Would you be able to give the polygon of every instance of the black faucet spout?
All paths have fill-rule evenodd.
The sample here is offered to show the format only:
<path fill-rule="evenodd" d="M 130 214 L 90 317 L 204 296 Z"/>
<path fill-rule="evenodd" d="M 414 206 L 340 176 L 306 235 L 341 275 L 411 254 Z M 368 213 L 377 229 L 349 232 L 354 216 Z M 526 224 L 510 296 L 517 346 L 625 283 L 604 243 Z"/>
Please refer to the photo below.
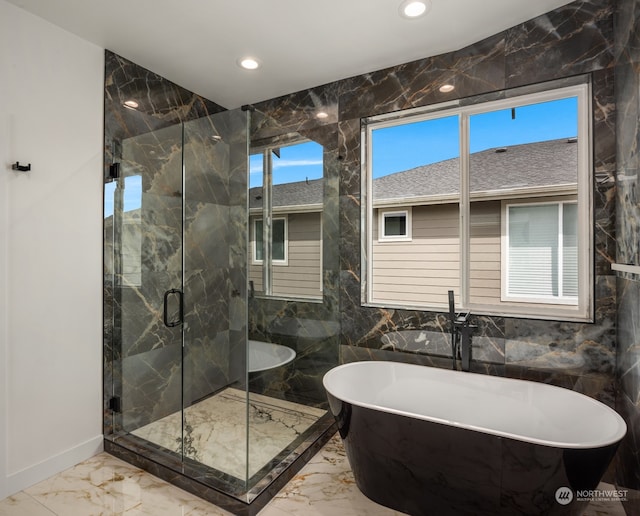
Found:
<path fill-rule="evenodd" d="M 470 371 L 471 360 L 472 356 L 472 348 L 471 344 L 472 336 L 472 332 L 475 327 L 470 325 L 468 323 L 461 326 L 459 330 L 461 336 L 460 340 L 461 360 L 461 367 L 463 371 Z"/>
<path fill-rule="evenodd" d="M 454 370 L 458 369 L 456 360 L 460 359 L 461 363 L 461 369 L 464 371 L 469 371 L 472 358 L 472 347 L 471 343 L 472 337 L 472 333 L 476 326 L 471 325 L 469 321 L 471 315 L 470 311 L 457 313 L 455 312 L 454 291 L 448 291 L 449 303 L 449 314 L 451 329 L 452 355 L 452 366 Z"/>

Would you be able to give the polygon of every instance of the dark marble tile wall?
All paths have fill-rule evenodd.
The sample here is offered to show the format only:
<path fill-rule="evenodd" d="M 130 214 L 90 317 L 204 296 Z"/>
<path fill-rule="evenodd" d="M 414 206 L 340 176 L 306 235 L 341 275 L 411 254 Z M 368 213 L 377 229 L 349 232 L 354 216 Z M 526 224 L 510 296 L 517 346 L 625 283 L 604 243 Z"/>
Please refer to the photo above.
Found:
<path fill-rule="evenodd" d="M 640 336 L 640 282 L 623 278 L 618 278 L 619 301 L 618 306 L 618 355 L 617 359 L 618 393 L 616 401 L 616 409 L 623 415 L 628 426 L 628 432 L 621 446 L 617 468 L 616 481 L 621 486 L 636 490 L 640 490 Z M 640 510 L 640 500 L 636 500 L 638 509 Z"/>
<path fill-rule="evenodd" d="M 616 206 L 617 262 L 623 264 L 640 265 L 640 215 L 638 189 L 639 170 L 638 145 L 640 138 L 639 118 L 640 112 L 640 0 L 619 0 L 615 25 L 617 66 L 615 70 L 617 115 L 617 149 Z M 617 280 L 617 302 L 618 308 L 617 329 L 617 368 L 618 394 L 615 407 L 624 416 L 628 426 L 628 433 L 621 446 L 621 452 L 618 457 L 616 480 L 618 485 L 636 491 L 626 507 L 628 514 L 640 514 L 640 499 L 637 492 L 640 488 L 640 275 L 619 272 Z"/>
<path fill-rule="evenodd" d="M 638 192 L 638 183 L 640 168 L 640 162 L 638 158 L 638 145 L 640 141 L 640 78 L 638 73 L 640 66 L 640 37 L 638 33 L 640 26 L 640 3 L 634 0 L 619 0 L 619 14 L 616 18 L 616 51 L 618 62 L 616 69 L 616 99 L 619 116 L 617 123 L 617 155 L 618 163 L 617 186 L 617 199 L 618 216 L 616 220 L 618 237 L 617 262 L 623 264 L 640 265 L 640 198 Z M 628 278 L 637 280 L 637 277 L 627 276 Z"/>
<path fill-rule="evenodd" d="M 322 224 L 323 238 L 322 255 L 323 292 L 322 299 L 317 301 L 256 297 L 249 299 L 249 338 L 286 345 L 296 351 L 296 358 L 289 366 L 249 375 L 250 391 L 318 407 L 326 407 L 327 402 L 322 380 L 324 374 L 339 363 L 339 261 L 338 190 L 340 167 L 337 148 L 338 84 L 330 84 L 256 104 L 251 114 L 251 147 L 284 144 L 304 138 L 323 145 L 323 171 L 324 183 Z M 317 118 L 317 112 L 327 113 L 327 118 Z"/>
<path fill-rule="evenodd" d="M 615 124 L 613 23 L 614 3 L 606 0 L 591 0 L 574 2 L 458 51 L 401 65 L 342 81 L 339 108 L 339 149 L 342 162 L 340 177 L 340 296 L 342 360 L 383 358 L 451 367 L 451 359 L 426 348 L 449 339 L 446 314 L 361 306 L 361 272 L 360 205 L 361 177 L 360 118 L 459 98 L 466 102 L 490 100 L 514 94 L 508 88 L 517 88 L 520 94 L 539 90 L 542 82 L 553 81 L 560 86 L 591 80 L 593 96 L 595 283 L 595 315 L 593 323 L 581 323 L 475 316 L 474 357 L 473 371 L 531 379 L 565 386 L 588 394 L 614 405 L 616 283 L 609 266 L 615 259 Z M 456 85 L 454 92 L 441 94 L 437 87 L 446 82 Z"/>
<path fill-rule="evenodd" d="M 224 108 L 177 85 L 150 71 L 107 50 L 105 54 L 105 179 L 108 174 L 108 166 L 114 162 L 114 146 L 117 154 L 117 142 L 128 138 L 175 125 L 181 122 L 199 118 L 223 111 Z M 136 110 L 126 109 L 123 104 L 126 100 L 135 100 L 140 105 Z"/>
<path fill-rule="evenodd" d="M 222 108 L 107 50 L 105 72 L 105 175 L 113 162 L 121 163 L 121 176 L 140 176 L 142 186 L 136 211 L 139 228 L 133 232 L 130 223 L 125 231 L 118 210 L 105 225 L 105 333 L 104 348 L 105 436 L 123 427 L 129 431 L 181 408 L 183 387 L 187 404 L 235 381 L 244 381 L 244 372 L 233 367 L 234 359 L 244 363 L 244 346 L 239 345 L 246 330 L 245 277 L 246 235 L 246 114 L 240 111 L 224 112 Z M 182 327 L 166 328 L 162 321 L 163 294 L 172 287 L 185 291 L 184 362 L 184 386 L 181 366 L 183 358 Z M 139 268 L 139 276 L 121 274 L 123 263 L 114 249 L 124 245 Z M 122 399 L 122 413 L 113 418 L 106 408 L 112 393 Z M 124 108 L 123 103 L 131 98 L 140 104 L 136 110 Z M 182 185 L 183 161 L 190 179 Z M 138 242 L 124 242 L 137 233 Z"/>

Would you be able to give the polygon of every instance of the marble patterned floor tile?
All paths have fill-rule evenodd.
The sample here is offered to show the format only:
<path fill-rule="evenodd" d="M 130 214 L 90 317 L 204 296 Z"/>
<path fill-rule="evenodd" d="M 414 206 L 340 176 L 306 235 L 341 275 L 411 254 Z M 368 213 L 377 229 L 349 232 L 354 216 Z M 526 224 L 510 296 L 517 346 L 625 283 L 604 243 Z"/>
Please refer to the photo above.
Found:
<path fill-rule="evenodd" d="M 0 516 L 232 516 L 228 512 L 159 479 L 106 453 L 101 453 L 82 463 L 15 495 L 0 501 Z M 335 435 L 260 512 L 259 516 L 399 516 L 403 514 L 374 503 L 361 494 L 355 484 L 341 440 Z M 582 516 L 626 516 L 622 502 L 591 502 Z M 600 484 L 599 489 L 606 490 L 613 489 L 609 484 Z"/>
<path fill-rule="evenodd" d="M 20 492 L 1 501 L 0 502 L 0 516 L 56 516 L 56 514 L 48 509 L 30 496 L 23 492 Z"/>
<path fill-rule="evenodd" d="M 138 516 L 227 516 L 229 513 L 207 502 L 114 457 L 104 453 L 102 453 L 66 471 L 25 490 L 26 494 L 58 516 L 106 516 L 115 515 Z"/>
<path fill-rule="evenodd" d="M 620 501 L 599 501 L 595 500 L 589 503 L 582 516 L 628 516 L 623 505 Z M 601 482 L 598 487 L 598 489 L 605 491 L 615 490 L 615 486 Z"/>
<path fill-rule="evenodd" d="M 356 486 L 340 437 L 334 436 L 266 506 L 258 516 L 314 516 L 329 515 L 352 516 L 402 516 L 402 513 L 384 507 L 366 498 Z"/>
<path fill-rule="evenodd" d="M 248 420 L 249 476 L 253 476 L 257 472 L 325 414 L 324 410 L 266 396 L 250 393 L 247 413 L 246 392 L 228 387 L 220 393 L 195 404 L 184 411 L 185 433 L 182 438 L 182 412 L 175 413 L 135 430 L 131 433 L 180 454 L 183 441 L 185 456 L 243 480 L 246 474 L 247 448 L 247 424 Z"/>

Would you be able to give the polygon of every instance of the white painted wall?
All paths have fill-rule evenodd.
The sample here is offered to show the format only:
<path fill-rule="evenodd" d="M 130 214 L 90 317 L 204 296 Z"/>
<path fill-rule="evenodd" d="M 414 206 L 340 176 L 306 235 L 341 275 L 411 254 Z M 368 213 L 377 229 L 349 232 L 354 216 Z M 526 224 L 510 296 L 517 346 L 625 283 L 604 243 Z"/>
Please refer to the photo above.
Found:
<path fill-rule="evenodd" d="M 102 162 L 104 50 L 4 1 L 0 0 L 0 499 L 79 462 L 102 449 L 102 366 L 102 224 Z M 32 163 L 31 173 L 12 172 L 9 165 L 16 161 Z"/>

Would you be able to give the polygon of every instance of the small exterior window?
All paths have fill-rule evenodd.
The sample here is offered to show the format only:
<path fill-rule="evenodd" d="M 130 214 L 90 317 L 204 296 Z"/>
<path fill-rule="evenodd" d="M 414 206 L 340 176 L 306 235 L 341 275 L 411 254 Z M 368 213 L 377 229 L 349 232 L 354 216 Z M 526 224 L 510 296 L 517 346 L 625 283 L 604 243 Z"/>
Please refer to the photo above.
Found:
<path fill-rule="evenodd" d="M 274 218 L 272 232 L 272 259 L 274 264 L 283 264 L 287 262 L 287 218 Z M 263 237 L 263 219 L 256 219 L 254 222 L 254 263 L 262 263 L 264 254 Z"/>
<path fill-rule="evenodd" d="M 411 241 L 411 209 L 399 211 L 386 211 L 380 210 L 379 215 L 379 241 Z"/>

